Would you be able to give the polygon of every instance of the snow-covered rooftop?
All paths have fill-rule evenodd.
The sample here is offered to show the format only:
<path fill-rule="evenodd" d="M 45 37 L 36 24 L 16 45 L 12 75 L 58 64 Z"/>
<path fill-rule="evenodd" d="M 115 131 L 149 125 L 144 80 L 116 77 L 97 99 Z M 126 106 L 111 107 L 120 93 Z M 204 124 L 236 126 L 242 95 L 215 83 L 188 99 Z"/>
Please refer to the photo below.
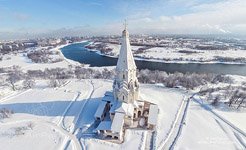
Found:
<path fill-rule="evenodd" d="M 158 114 L 159 110 L 157 105 L 150 105 L 149 111 L 148 124 L 156 125 L 157 123 L 158 118 Z"/>
<path fill-rule="evenodd" d="M 101 101 L 94 116 L 96 118 L 101 118 L 102 115 L 105 109 L 107 102 L 103 101 Z"/>
<path fill-rule="evenodd" d="M 118 103 L 115 109 L 115 112 L 123 113 L 127 115 L 128 116 L 133 116 L 134 111 L 134 107 L 132 103 L 128 103 L 130 104 L 123 102 L 118 102 Z"/>
<path fill-rule="evenodd" d="M 113 102 L 114 98 L 112 95 L 105 95 L 102 99 L 102 101 L 109 102 Z"/>
<path fill-rule="evenodd" d="M 116 113 L 113 120 L 112 124 L 111 129 L 113 132 L 121 132 L 123 127 L 124 119 L 125 114 L 121 113 Z"/>
<path fill-rule="evenodd" d="M 102 121 L 98 126 L 96 129 L 97 130 L 111 130 L 111 128 L 112 122 L 110 121 Z"/>
<path fill-rule="evenodd" d="M 107 96 L 113 96 L 113 93 L 110 91 L 106 91 L 104 95 Z"/>

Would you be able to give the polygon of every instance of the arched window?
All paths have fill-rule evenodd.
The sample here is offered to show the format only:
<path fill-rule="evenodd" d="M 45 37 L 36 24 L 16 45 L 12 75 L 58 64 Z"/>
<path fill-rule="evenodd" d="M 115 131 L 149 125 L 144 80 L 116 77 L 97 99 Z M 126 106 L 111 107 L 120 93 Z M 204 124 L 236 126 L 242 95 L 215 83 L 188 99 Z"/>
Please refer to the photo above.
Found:
<path fill-rule="evenodd" d="M 123 73 L 123 79 L 125 79 L 125 75 Z"/>
<path fill-rule="evenodd" d="M 123 96 L 123 102 L 124 100 L 124 94 Z"/>

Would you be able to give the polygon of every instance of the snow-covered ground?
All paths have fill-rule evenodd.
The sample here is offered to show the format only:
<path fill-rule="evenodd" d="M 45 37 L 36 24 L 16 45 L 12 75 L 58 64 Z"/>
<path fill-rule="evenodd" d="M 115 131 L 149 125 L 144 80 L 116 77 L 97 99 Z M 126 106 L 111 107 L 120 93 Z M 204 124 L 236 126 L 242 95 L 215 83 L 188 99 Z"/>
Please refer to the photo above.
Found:
<path fill-rule="evenodd" d="M 215 63 L 214 59 L 219 56 L 220 57 L 240 58 L 245 58 L 246 56 L 246 51 L 244 50 L 232 50 L 234 49 L 226 50 L 196 50 L 192 49 L 170 48 L 162 48 L 154 47 L 156 48 L 151 48 L 142 53 L 135 55 L 136 56 L 145 58 L 150 59 L 156 60 L 160 60 L 160 61 L 164 59 L 164 61 L 167 60 L 173 61 L 176 60 L 182 62 L 200 62 L 211 63 Z M 191 54 L 183 53 L 178 52 L 180 51 L 187 51 L 192 52 Z M 183 60 L 178 60 L 181 59 Z"/>
<path fill-rule="evenodd" d="M 6 128 L 6 124 L 12 124 L 13 128 L 21 126 L 31 121 L 34 125 L 33 130 L 26 130 L 24 135 L 12 135 L 17 140 L 11 141 L 14 143 L 5 148 L 8 149 L 14 149 L 16 144 L 20 143 L 25 144 L 31 143 L 29 139 L 27 142 L 21 140 L 26 139 L 29 134 L 38 134 L 46 133 L 52 137 L 57 136 L 58 133 L 54 132 L 54 135 L 50 133 L 54 127 L 58 128 L 57 130 L 70 133 L 74 125 L 75 129 L 79 129 L 77 134 L 81 135 L 84 146 L 89 149 L 94 149 L 101 146 L 110 149 L 120 148 L 133 149 L 137 149 L 144 143 L 143 136 L 145 131 L 137 131 L 131 130 L 127 131 L 125 143 L 121 145 L 109 143 L 106 143 L 102 140 L 91 138 L 87 138 L 85 133 L 92 133 L 90 127 L 94 121 L 94 117 L 93 117 L 100 100 L 105 92 L 112 89 L 112 80 L 92 80 L 92 83 L 88 80 L 72 80 L 63 87 L 54 89 L 53 88 L 43 87 L 39 86 L 22 94 L 18 94 L 15 96 L 10 97 L 1 101 L 0 109 L 5 108 L 12 110 L 16 113 L 11 118 L 2 120 L 0 124 L 1 131 L 11 132 L 12 128 Z M 141 93 L 142 98 L 158 104 L 160 108 L 160 113 L 156 140 L 156 144 L 159 145 L 162 141 L 170 128 L 183 97 L 184 93 L 183 91 L 168 89 L 153 85 L 141 85 L 142 95 Z M 62 143 L 66 136 L 64 133 L 59 133 L 59 138 L 48 142 L 49 138 L 48 138 L 39 144 L 46 145 L 54 143 L 59 141 L 58 145 Z M 2 133 L 0 145 L 4 145 L 5 141 L 11 140 L 10 136 L 4 136 L 5 133 Z M 75 98 L 78 92 L 81 92 L 80 96 L 76 99 Z M 43 130 L 39 130 L 42 126 L 46 126 Z M 150 91 L 151 95 L 143 94 Z M 31 149 L 34 147 L 31 146 L 24 149 Z M 43 149 L 42 145 L 39 149 Z M 76 126 L 76 121 L 78 122 Z"/>
<path fill-rule="evenodd" d="M 0 61 L 0 66 L 4 68 L 5 67 L 10 67 L 14 65 L 20 66 L 23 70 L 33 70 L 38 69 L 43 70 L 47 68 L 55 68 L 59 67 L 64 68 L 68 67 L 69 64 L 71 64 L 72 60 L 66 60 L 65 58 L 60 51 L 60 49 L 67 45 L 63 45 L 59 46 L 50 50 L 51 51 L 55 51 L 59 52 L 59 55 L 54 57 L 59 57 L 64 60 L 56 63 L 34 63 L 26 56 L 26 52 L 14 54 L 11 54 L 3 55 L 3 59 L 4 60 Z M 27 49 L 27 51 L 30 50 L 36 50 L 41 49 L 40 46 L 39 48 L 31 49 Z"/>
<path fill-rule="evenodd" d="M 142 85 L 140 86 L 141 92 L 140 96 L 144 100 L 145 100 L 158 104 L 158 105 L 160 109 L 160 113 L 158 117 L 157 133 L 155 139 L 154 146 L 158 148 L 165 139 L 168 133 L 171 128 L 173 121 L 174 123 L 175 116 L 178 111 L 183 98 L 186 93 L 182 91 L 175 89 L 170 89 L 161 87 L 157 85 Z M 125 142 L 121 145 L 111 143 L 107 142 L 106 144 L 101 140 L 93 139 L 89 139 L 83 140 L 85 145 L 87 149 L 97 149 L 103 146 L 106 149 L 140 149 L 138 148 L 142 146 L 140 145 L 145 145 L 146 140 L 142 140 L 144 135 L 145 130 L 127 130 L 127 133 L 125 137 Z M 111 88 L 112 82 L 108 83 L 109 88 Z M 91 118 L 93 118 L 93 113 L 91 113 Z M 100 89 L 103 90 L 103 88 Z M 105 83 L 104 86 L 106 85 Z M 105 88 L 104 91 L 105 93 Z M 94 111 L 95 113 L 95 108 Z"/>
<path fill-rule="evenodd" d="M 236 112 L 232 113 L 228 111 L 219 112 L 215 109 L 210 109 L 210 106 L 203 102 L 199 100 L 193 100 L 190 104 L 187 117 L 185 121 L 185 125 L 183 127 L 183 131 L 179 138 L 175 149 L 212 149 L 220 149 L 222 148 L 226 150 L 237 149 L 245 149 L 246 140 L 245 133 L 246 116 L 245 112 Z M 233 127 L 239 127 L 239 131 L 234 129 Z"/>
<path fill-rule="evenodd" d="M 112 52 L 113 56 L 118 56 L 119 55 L 120 45 L 119 44 L 115 44 L 107 43 L 107 47 L 112 49 Z M 131 45 L 132 51 L 135 51 L 144 46 L 132 46 Z"/>
<path fill-rule="evenodd" d="M 106 91 L 112 90 L 113 80 L 93 79 L 85 79 L 81 80 L 75 79 L 69 79 L 63 86 L 56 88 L 50 88 L 45 80 L 36 80 L 36 86 L 31 89 L 26 90 L 12 91 L 4 86 L 0 87 L 0 110 L 6 108 L 15 112 L 10 118 L 0 119 L 0 149 L 8 150 L 17 149 L 65 149 L 112 149 L 149 149 L 150 133 L 146 130 L 140 130 L 126 129 L 125 140 L 123 144 L 118 144 L 98 139 L 93 132 L 94 126 L 94 119 L 93 117 L 100 100 Z M 177 133 L 173 130 L 179 129 L 182 124 L 180 121 L 186 111 L 185 123 L 182 130 L 173 149 L 245 149 L 246 145 L 246 137 L 244 134 L 246 131 L 246 113 L 243 111 L 230 111 L 225 105 L 224 109 L 213 108 L 208 104 L 197 99 L 192 100 L 187 104 L 187 99 L 191 95 L 184 90 L 175 88 L 173 89 L 167 88 L 159 84 L 140 84 L 140 97 L 145 100 L 158 104 L 160 111 L 158 118 L 158 122 L 157 129 L 153 136 L 152 148 L 157 149 L 168 149 L 166 143 L 172 144 L 173 137 L 170 133 Z M 43 64 L 35 64 L 21 54 L 9 55 L 4 56 L 4 60 L 0 62 L 0 67 L 7 67 L 15 65 L 19 65 L 24 70 L 52 68 L 60 67 L 67 68 L 70 63 L 66 60 L 57 63 Z M 236 85 L 240 85 L 246 78 L 241 76 L 232 76 Z M 186 103 L 188 107 L 187 112 L 184 108 Z M 12 57 L 8 61 L 6 57 Z M 93 68 L 101 70 L 101 68 Z"/>
<path fill-rule="evenodd" d="M 150 61 L 154 61 L 172 63 L 174 62 L 179 63 L 226 63 L 235 64 L 240 62 L 236 62 L 220 61 L 216 60 L 216 57 L 220 57 L 233 59 L 242 58 L 246 58 L 246 50 L 228 49 L 230 50 L 198 50 L 186 48 L 172 48 L 158 47 L 154 47 L 143 51 L 143 53 L 132 54 L 138 59 L 141 59 Z M 106 54 L 106 56 L 113 57 L 117 57 L 119 53 L 120 47 L 120 45 L 107 43 L 107 47 L 112 48 L 112 53 L 109 55 Z M 144 47 L 142 46 L 131 46 L 133 51 L 135 51 L 139 48 Z M 188 51 L 188 54 L 183 52 Z"/>
<path fill-rule="evenodd" d="M 93 79 L 77 80 L 73 79 L 63 86 L 55 89 L 43 86 L 38 86 L 21 94 L 0 100 L 0 108 L 6 108 L 15 111 L 11 118 L 0 120 L 0 146 L 7 150 L 10 149 L 16 149 L 18 145 L 23 145 L 23 149 L 33 149 L 34 145 L 38 149 L 50 148 L 54 149 L 65 148 L 69 140 L 71 144 L 67 147 L 74 149 L 81 147 L 88 149 L 144 149 L 147 141 L 146 130 L 126 130 L 125 141 L 123 144 L 117 144 L 94 138 L 93 127 L 94 120 L 93 116 L 101 98 L 105 91 L 112 89 L 112 80 Z M 185 126 L 176 146 L 175 149 L 217 149 L 226 145 L 225 149 L 239 149 L 242 147 L 236 137 L 228 126 L 207 109 L 206 109 L 196 102 L 192 101 L 189 107 Z M 140 86 L 141 92 L 141 98 L 158 104 L 160 111 L 158 119 L 157 131 L 154 136 L 154 147 L 161 149 L 163 144 L 166 140 L 174 122 L 182 102 L 185 96 L 189 96 L 185 91 L 177 89 L 170 89 L 159 85 L 143 84 Z M 241 112 L 218 112 L 221 116 L 245 132 L 245 113 Z M 24 127 L 23 134 L 19 135 L 15 132 L 17 127 Z M 28 128 L 29 123 L 33 123 L 33 129 Z M 242 140 L 244 143 L 245 137 L 238 135 Z M 81 143 L 81 146 L 76 144 Z"/>

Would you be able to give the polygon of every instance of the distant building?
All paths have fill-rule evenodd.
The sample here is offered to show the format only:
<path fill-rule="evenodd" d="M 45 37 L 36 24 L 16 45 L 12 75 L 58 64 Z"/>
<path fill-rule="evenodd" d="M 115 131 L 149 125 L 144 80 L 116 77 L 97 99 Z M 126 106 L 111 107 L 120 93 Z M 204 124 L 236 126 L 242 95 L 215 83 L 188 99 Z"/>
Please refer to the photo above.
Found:
<path fill-rule="evenodd" d="M 104 138 L 116 139 L 120 141 L 124 141 L 124 130 L 128 128 L 135 128 L 139 127 L 149 129 L 154 129 L 157 123 L 157 119 L 159 110 L 157 105 L 146 101 L 139 100 L 139 83 L 136 74 L 137 68 L 133 56 L 129 40 L 129 35 L 126 26 L 122 33 L 121 47 L 119 56 L 116 68 L 116 74 L 115 79 L 113 85 L 113 91 L 107 91 L 101 101 L 98 107 L 94 116 L 95 120 L 99 122 L 99 124 L 96 129 L 97 133 Z"/>
<path fill-rule="evenodd" d="M 20 49 L 19 45 L 17 44 L 12 44 L 12 49 L 14 50 L 16 50 Z"/>
<path fill-rule="evenodd" d="M 48 40 L 46 39 L 42 39 L 40 40 L 36 43 L 40 46 L 47 46 L 48 44 Z"/>
<path fill-rule="evenodd" d="M 3 50 L 10 51 L 12 50 L 12 46 L 10 45 L 3 45 Z"/>
<path fill-rule="evenodd" d="M 48 43 L 51 45 L 56 45 L 60 43 L 61 41 L 61 39 L 49 39 Z"/>

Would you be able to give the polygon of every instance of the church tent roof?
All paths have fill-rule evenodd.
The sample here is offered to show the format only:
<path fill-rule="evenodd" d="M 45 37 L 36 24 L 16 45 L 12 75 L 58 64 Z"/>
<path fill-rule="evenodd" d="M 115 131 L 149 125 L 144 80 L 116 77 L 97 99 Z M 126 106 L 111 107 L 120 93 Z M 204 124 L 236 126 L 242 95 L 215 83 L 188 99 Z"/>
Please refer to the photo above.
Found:
<path fill-rule="evenodd" d="M 134 59 L 131 48 L 129 38 L 129 34 L 126 28 L 125 29 L 122 33 L 122 38 L 120 52 L 119 57 L 117 63 L 116 70 L 122 71 L 129 70 L 135 70 L 136 68 L 135 62 Z"/>

